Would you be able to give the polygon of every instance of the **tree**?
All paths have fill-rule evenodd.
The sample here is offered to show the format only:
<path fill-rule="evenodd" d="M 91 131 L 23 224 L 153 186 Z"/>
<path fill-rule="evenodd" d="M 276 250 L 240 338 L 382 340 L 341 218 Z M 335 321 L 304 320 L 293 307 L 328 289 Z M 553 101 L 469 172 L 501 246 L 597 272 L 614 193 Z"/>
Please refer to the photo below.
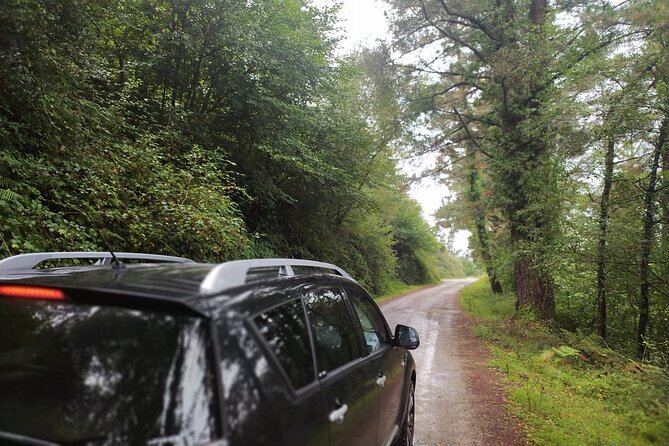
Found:
<path fill-rule="evenodd" d="M 403 130 L 394 110 L 398 105 L 389 73 L 373 77 L 365 65 L 376 66 L 373 54 L 337 60 L 334 56 L 333 8 L 318 9 L 301 0 L 272 0 L 249 2 L 222 0 L 63 0 L 11 0 L 0 3 L 0 168 L 0 234 L 4 248 L 11 253 L 44 250 L 104 250 L 101 232 L 117 250 L 166 252 L 212 262 L 245 257 L 300 257 L 331 261 L 347 269 L 373 292 L 385 292 L 401 280 L 432 280 L 435 238 L 406 194 L 405 179 L 398 173 L 395 151 Z M 402 269 L 392 248 L 402 246 Z M 374 87 L 364 84 L 374 77 Z"/>
<path fill-rule="evenodd" d="M 469 229 L 472 233 L 470 246 L 481 260 L 488 277 L 492 292 L 498 294 L 502 292 L 502 285 L 495 259 L 494 248 L 495 241 L 490 226 L 490 194 L 485 184 L 485 164 L 482 154 L 465 142 L 464 147 L 466 155 L 457 165 L 451 167 L 447 184 L 459 192 L 458 197 L 453 201 L 442 206 L 435 214 L 439 225 L 452 231 L 459 229 Z"/>
<path fill-rule="evenodd" d="M 604 339 L 606 339 L 606 332 L 607 290 L 606 285 L 607 263 L 606 249 L 608 230 L 608 220 L 610 201 L 610 196 L 613 178 L 613 171 L 615 155 L 615 139 L 611 135 L 607 141 L 604 165 L 603 189 L 600 201 L 599 222 L 599 237 L 597 267 L 597 333 Z"/>
<path fill-rule="evenodd" d="M 448 123 L 436 145 L 465 135 L 471 144 L 484 156 L 491 181 L 492 201 L 505 218 L 513 254 L 513 276 L 517 307 L 530 306 L 545 318 L 554 316 L 554 294 L 552 277 L 546 264 L 557 234 L 562 201 L 557 193 L 564 173 L 560 131 L 560 114 L 568 107 L 562 100 L 558 80 L 582 60 L 600 49 L 616 35 L 605 32 L 585 32 L 580 26 L 556 25 L 545 1 L 494 1 L 461 2 L 409 0 L 389 1 L 394 9 L 394 28 L 397 46 L 395 63 L 421 82 L 413 101 L 421 99 L 424 111 Z M 592 9 L 609 7 L 605 2 L 592 5 Z M 582 5 L 565 4 L 562 12 Z M 424 85 L 432 83 L 432 88 L 427 91 Z"/>

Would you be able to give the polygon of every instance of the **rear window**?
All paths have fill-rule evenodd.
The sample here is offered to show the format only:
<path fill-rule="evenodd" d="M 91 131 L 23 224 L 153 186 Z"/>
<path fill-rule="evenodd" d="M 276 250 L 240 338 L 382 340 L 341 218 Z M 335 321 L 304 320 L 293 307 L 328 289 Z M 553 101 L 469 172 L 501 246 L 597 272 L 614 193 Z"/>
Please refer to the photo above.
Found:
<path fill-rule="evenodd" d="M 316 348 L 319 375 L 325 372 L 329 372 L 362 356 L 357 339 L 359 334 L 354 327 L 342 294 L 337 288 L 325 287 L 320 287 L 305 293 L 305 300 Z"/>
<path fill-rule="evenodd" d="M 304 310 L 300 300 L 296 299 L 281 305 L 257 316 L 254 321 L 260 332 L 280 363 L 294 389 L 298 389 L 315 380 L 314 366 L 309 339 L 308 329 L 306 324 Z"/>
<path fill-rule="evenodd" d="M 173 445 L 190 445 L 213 440 L 217 434 L 213 365 L 205 321 L 191 317 L 110 307 L 82 306 L 72 304 L 14 299 L 0 299 L 0 431 L 28 436 L 59 443 L 102 445 L 122 444 Z"/>

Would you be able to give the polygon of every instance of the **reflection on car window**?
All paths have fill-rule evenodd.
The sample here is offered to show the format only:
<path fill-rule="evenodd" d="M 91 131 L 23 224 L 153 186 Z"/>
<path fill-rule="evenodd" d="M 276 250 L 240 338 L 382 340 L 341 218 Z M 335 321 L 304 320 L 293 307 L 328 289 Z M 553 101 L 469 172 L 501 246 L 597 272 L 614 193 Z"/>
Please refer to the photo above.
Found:
<path fill-rule="evenodd" d="M 346 284 L 344 288 L 354 308 L 363 330 L 368 353 L 372 353 L 381 349 L 384 343 L 388 343 L 388 335 L 383 317 L 371 301 L 371 297 L 361 288 Z"/>
<path fill-rule="evenodd" d="M 304 312 L 301 300 L 296 299 L 266 312 L 256 317 L 255 322 L 260 332 L 278 359 L 293 387 L 297 389 L 313 381 L 315 377 L 307 326 L 306 325 Z"/>
<path fill-rule="evenodd" d="M 361 356 L 360 348 L 356 338 L 357 334 L 349 315 L 348 309 L 342 295 L 338 289 L 328 288 L 320 288 L 305 293 L 305 300 L 315 342 L 319 372 L 327 372 L 335 369 Z"/>
<path fill-rule="evenodd" d="M 212 357 L 205 322 L 197 318 L 119 308 L 7 300 L 0 303 L 0 430 L 66 444 L 158 444 L 168 439 L 172 445 L 184 445 L 210 441 L 216 437 L 217 415 Z"/>

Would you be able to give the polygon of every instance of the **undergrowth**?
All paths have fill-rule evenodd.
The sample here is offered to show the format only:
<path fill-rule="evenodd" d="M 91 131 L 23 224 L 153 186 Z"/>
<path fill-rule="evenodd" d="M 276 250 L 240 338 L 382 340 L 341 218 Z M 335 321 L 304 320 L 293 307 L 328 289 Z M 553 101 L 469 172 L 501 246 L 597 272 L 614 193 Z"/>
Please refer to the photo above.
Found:
<path fill-rule="evenodd" d="M 530 311 L 514 314 L 514 298 L 512 294 L 493 295 L 486 280 L 481 280 L 462 290 L 461 299 L 463 308 L 476 318 L 475 333 L 489 342 L 493 358 L 489 363 L 505 376 L 507 393 L 514 413 L 524 422 L 529 438 L 538 445 L 564 446 L 608 446 L 669 445 L 669 378 L 664 370 L 636 362 L 606 347 L 602 339 L 579 332 L 569 332 L 537 320 Z"/>

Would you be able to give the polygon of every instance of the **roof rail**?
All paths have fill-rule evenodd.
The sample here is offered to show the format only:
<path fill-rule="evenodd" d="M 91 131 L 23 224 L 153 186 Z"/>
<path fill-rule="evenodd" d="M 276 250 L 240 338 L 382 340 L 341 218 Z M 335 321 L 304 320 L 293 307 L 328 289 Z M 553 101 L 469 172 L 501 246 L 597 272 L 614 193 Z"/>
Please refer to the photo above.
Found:
<path fill-rule="evenodd" d="M 0 261 L 0 273 L 6 273 L 24 271 L 30 270 L 39 264 L 47 260 L 62 259 L 97 259 L 97 264 L 102 265 L 108 265 L 112 263 L 113 255 L 109 252 L 45 252 L 43 253 L 34 253 L 22 254 L 6 258 Z M 118 252 L 114 255 L 119 259 L 156 261 L 160 262 L 193 263 L 193 261 L 187 258 L 154 254 Z"/>
<path fill-rule="evenodd" d="M 333 271 L 345 278 L 353 279 L 348 273 L 336 265 L 321 262 L 297 259 L 256 259 L 252 260 L 242 260 L 227 262 L 216 266 L 208 273 L 200 286 L 200 293 L 205 295 L 217 293 L 232 287 L 243 285 L 247 282 L 247 277 L 250 271 L 254 269 L 258 269 L 278 267 L 278 277 L 291 276 L 296 275 L 292 267 L 305 267 L 321 269 Z"/>

